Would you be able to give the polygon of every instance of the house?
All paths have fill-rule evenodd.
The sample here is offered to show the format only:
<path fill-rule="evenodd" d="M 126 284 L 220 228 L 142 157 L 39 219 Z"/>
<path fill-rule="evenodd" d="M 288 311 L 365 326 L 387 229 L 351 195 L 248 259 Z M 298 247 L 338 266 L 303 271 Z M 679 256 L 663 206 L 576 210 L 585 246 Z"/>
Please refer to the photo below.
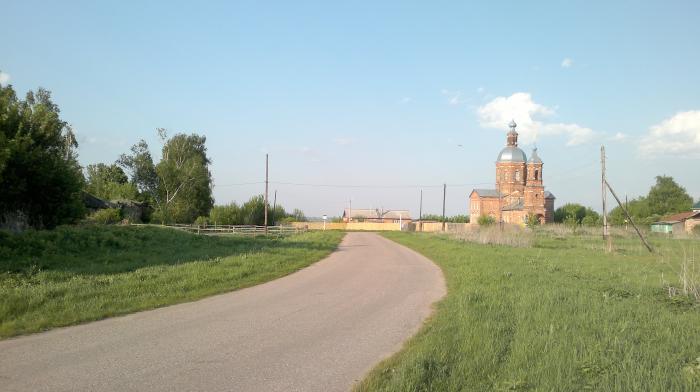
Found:
<path fill-rule="evenodd" d="M 518 134 L 516 130 L 517 124 L 511 120 L 510 130 L 507 134 L 507 143 L 498 156 L 496 163 L 496 189 L 474 189 L 469 195 L 471 222 L 477 224 L 479 216 L 491 216 L 494 220 L 509 223 L 524 224 L 529 216 L 535 216 L 542 223 L 553 222 L 553 217 L 555 196 L 550 192 L 544 190 L 543 177 L 543 162 L 534 148 L 529 160 L 524 151 L 518 147 Z"/>
<path fill-rule="evenodd" d="M 693 207 L 693 211 L 679 213 L 663 217 L 659 221 L 652 224 L 651 229 L 652 232 L 671 234 L 678 234 L 684 231 L 687 233 L 691 233 L 696 225 L 700 225 L 700 208 L 696 209 L 697 204 Z"/>
<path fill-rule="evenodd" d="M 390 210 L 368 209 L 345 209 L 342 217 L 344 222 L 364 222 L 387 223 L 410 223 L 412 219 L 408 210 Z"/>

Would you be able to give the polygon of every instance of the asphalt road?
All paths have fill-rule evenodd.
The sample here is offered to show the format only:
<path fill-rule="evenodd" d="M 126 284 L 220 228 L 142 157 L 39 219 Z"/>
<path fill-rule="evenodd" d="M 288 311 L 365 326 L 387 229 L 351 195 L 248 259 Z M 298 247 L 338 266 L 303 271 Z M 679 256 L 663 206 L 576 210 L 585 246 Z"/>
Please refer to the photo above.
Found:
<path fill-rule="evenodd" d="M 372 233 L 348 233 L 336 252 L 324 260 L 289 276 L 257 286 L 192 302 L 23 337 L 0 341 L 0 391 L 346 391 L 379 361 L 401 348 L 402 342 L 416 332 L 431 311 L 431 304 L 445 294 L 444 280 L 439 268 L 421 255 Z"/>

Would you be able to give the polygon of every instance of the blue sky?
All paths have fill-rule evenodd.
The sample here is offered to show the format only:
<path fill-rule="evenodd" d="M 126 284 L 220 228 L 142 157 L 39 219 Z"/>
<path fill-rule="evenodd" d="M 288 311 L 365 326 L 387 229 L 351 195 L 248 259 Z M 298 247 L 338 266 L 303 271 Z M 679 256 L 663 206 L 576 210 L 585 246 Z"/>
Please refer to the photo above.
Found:
<path fill-rule="evenodd" d="M 699 1 L 462 2 L 220 2 L 66 2 L 0 1 L 0 83 L 13 85 L 20 94 L 40 86 L 50 89 L 65 118 L 79 134 L 81 163 L 112 162 L 142 137 L 159 151 L 156 128 L 207 135 L 217 202 L 243 201 L 264 189 L 260 182 L 264 175 L 264 153 L 270 153 L 271 187 L 286 208 L 301 208 L 309 215 L 339 215 L 351 199 L 354 208 L 408 209 L 417 216 L 420 188 L 424 189 L 424 212 L 441 212 L 442 183 L 448 183 L 447 211 L 450 215 L 468 212 L 467 197 L 472 188 L 494 186 L 496 156 L 505 143 L 508 120 L 514 118 L 521 133 L 521 146 L 529 154 L 535 143 L 544 162 L 544 186 L 557 196 L 557 205 L 576 201 L 600 210 L 599 149 L 605 143 L 608 153 L 609 180 L 619 193 L 635 197 L 646 193 L 658 174 L 672 175 L 697 199 L 700 195 L 700 98 Z"/>

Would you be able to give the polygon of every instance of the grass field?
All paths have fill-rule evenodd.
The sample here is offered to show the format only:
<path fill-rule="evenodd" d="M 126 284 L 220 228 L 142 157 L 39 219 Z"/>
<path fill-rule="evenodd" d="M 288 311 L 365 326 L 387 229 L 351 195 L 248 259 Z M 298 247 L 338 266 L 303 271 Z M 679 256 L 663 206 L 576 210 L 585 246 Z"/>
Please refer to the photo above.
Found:
<path fill-rule="evenodd" d="M 199 236 L 165 228 L 151 227 L 81 226 L 63 227 L 50 231 L 28 232 L 18 235 L 0 232 L 0 338 L 58 327 L 196 299 L 210 295 L 250 286 L 288 274 L 319 260 L 335 249 L 343 235 L 339 232 L 314 232 L 279 239 L 262 237 L 220 237 Z"/>
<path fill-rule="evenodd" d="M 679 279 L 684 261 L 696 278 L 699 271 L 700 241 L 653 239 L 657 254 L 649 255 L 633 237 L 615 238 L 616 253 L 609 255 L 604 254 L 600 237 L 561 235 L 550 233 L 537 234 L 525 248 L 476 244 L 441 235 L 401 233 L 382 234 L 429 257 L 443 269 L 449 293 L 436 307 L 436 312 L 419 333 L 405 345 L 403 350 L 376 367 L 356 389 L 360 391 L 663 391 L 700 391 L 700 307 L 692 296 L 679 294 L 682 284 Z"/>

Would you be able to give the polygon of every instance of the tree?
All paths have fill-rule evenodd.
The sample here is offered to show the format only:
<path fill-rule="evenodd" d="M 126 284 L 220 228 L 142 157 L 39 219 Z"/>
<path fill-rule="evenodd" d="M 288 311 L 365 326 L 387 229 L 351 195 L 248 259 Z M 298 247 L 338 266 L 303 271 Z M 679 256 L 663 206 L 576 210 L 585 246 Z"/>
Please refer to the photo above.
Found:
<path fill-rule="evenodd" d="M 124 171 L 117 164 L 107 165 L 103 163 L 88 165 L 86 169 L 87 177 L 86 182 L 86 191 L 91 194 L 97 197 L 108 200 L 121 199 L 136 200 L 138 193 L 137 188 L 133 183 L 129 183 L 128 178 Z"/>
<path fill-rule="evenodd" d="M 662 215 L 666 215 L 690 210 L 693 203 L 693 199 L 687 192 L 685 188 L 676 183 L 672 177 L 668 176 L 656 176 L 656 183 L 649 191 L 647 198 L 651 214 Z"/>
<path fill-rule="evenodd" d="M 599 219 L 600 215 L 589 207 L 584 206 L 576 203 L 568 203 L 555 210 L 554 215 L 554 221 L 558 223 L 566 223 L 570 225 L 578 225 L 583 224 L 584 220 L 588 224 L 595 222 Z"/>
<path fill-rule="evenodd" d="M 245 202 L 241 207 L 241 224 L 250 225 L 264 225 L 264 197 L 261 195 L 251 197 L 247 202 Z"/>
<path fill-rule="evenodd" d="M 168 140 L 165 129 L 159 129 L 159 133 L 164 143 L 162 151 L 162 158 L 156 167 L 156 172 L 158 176 L 158 209 L 164 221 L 192 222 L 197 216 L 207 216 L 213 205 L 211 174 L 208 167 L 210 160 L 206 154 L 206 137 L 194 134 L 190 135 L 177 134 Z"/>
<path fill-rule="evenodd" d="M 129 172 L 131 179 L 131 183 L 135 186 L 139 193 L 138 197 L 140 201 L 145 201 L 155 205 L 159 204 L 158 176 L 156 170 L 148 145 L 143 139 L 131 147 L 131 154 L 122 154 L 116 163 Z"/>
<path fill-rule="evenodd" d="M 76 155 L 77 143 L 70 126 L 60 118 L 58 106 L 52 102 L 50 91 L 39 88 L 36 93 L 29 91 L 24 100 L 18 99 L 11 85 L 0 87 L 0 218 L 4 222 L 24 220 L 28 224 L 36 228 L 52 228 L 60 224 L 71 223 L 84 216 L 85 211 L 82 199 L 84 180 Z"/>
<path fill-rule="evenodd" d="M 168 139 L 166 129 L 157 129 L 163 145 L 161 161 L 155 166 L 147 142 L 142 140 L 131 148 L 131 153 L 122 155 L 117 163 L 128 171 L 131 177 L 131 181 L 137 188 L 143 201 L 147 201 L 155 206 L 154 219 L 164 222 L 177 222 L 190 223 L 200 216 L 208 216 L 213 204 L 211 174 L 208 167 L 211 162 L 206 153 L 206 137 L 194 134 L 190 135 L 178 134 Z"/>
<path fill-rule="evenodd" d="M 647 196 L 634 199 L 628 202 L 626 207 L 635 222 L 641 225 L 647 225 L 657 221 L 662 216 L 684 211 L 689 211 L 692 207 L 692 198 L 687 194 L 686 190 L 675 182 L 671 176 L 657 176 L 655 185 L 651 187 Z M 619 205 L 610 211 L 610 219 L 611 223 L 619 225 L 625 224 L 627 219 Z"/>

